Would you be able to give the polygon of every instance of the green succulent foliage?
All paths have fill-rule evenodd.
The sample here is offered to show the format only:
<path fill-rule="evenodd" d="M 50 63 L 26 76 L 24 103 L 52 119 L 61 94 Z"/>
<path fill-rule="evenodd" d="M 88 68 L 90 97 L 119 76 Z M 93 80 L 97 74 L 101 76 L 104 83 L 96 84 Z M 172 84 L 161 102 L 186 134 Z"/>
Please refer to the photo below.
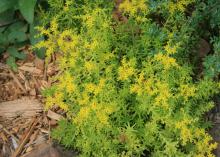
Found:
<path fill-rule="evenodd" d="M 43 26 L 39 28 L 41 34 L 47 36 L 46 40 L 36 44 L 36 48 L 46 48 L 46 56 L 49 60 L 52 53 L 59 53 L 58 65 L 63 74 L 53 78 L 56 82 L 52 87 L 44 92 L 46 99 L 46 108 L 57 105 L 67 112 L 67 119 L 61 121 L 58 127 L 52 132 L 52 136 L 66 146 L 79 150 L 82 157 L 134 157 L 148 156 L 159 157 L 213 156 L 212 151 L 216 146 L 211 137 L 206 131 L 208 124 L 204 119 L 204 114 L 213 107 L 212 97 L 219 92 L 219 84 L 211 79 L 203 78 L 197 79 L 192 70 L 194 66 L 188 56 L 196 57 L 196 53 L 192 55 L 192 50 L 196 51 L 195 45 L 204 33 L 200 25 L 201 20 L 206 21 L 204 4 L 200 4 L 201 1 L 182 0 L 178 1 L 156 0 L 125 0 L 124 6 L 133 6 L 123 8 L 123 16 L 128 18 L 126 22 L 113 19 L 112 14 L 114 7 L 112 1 L 98 0 L 93 1 L 85 0 L 49 0 L 50 9 L 43 18 Z M 190 5 L 197 6 L 189 11 Z M 191 15 L 186 14 L 190 11 Z"/>
<path fill-rule="evenodd" d="M 36 40 L 35 35 L 37 34 L 36 30 L 34 30 L 35 23 L 34 16 L 35 11 L 35 7 L 37 3 L 37 0 L 1 0 L 0 3 L 0 54 L 4 52 L 9 52 L 10 56 L 7 61 L 7 64 L 12 67 L 11 68 L 15 70 L 16 68 L 15 63 L 16 59 L 25 59 L 25 54 L 21 52 L 18 52 L 18 48 L 23 46 L 26 44 L 31 43 L 31 44 L 36 42 L 35 40 L 40 41 L 38 40 L 42 40 L 42 38 L 37 38 Z M 43 50 L 37 50 L 36 52 L 39 57 L 43 57 Z"/>

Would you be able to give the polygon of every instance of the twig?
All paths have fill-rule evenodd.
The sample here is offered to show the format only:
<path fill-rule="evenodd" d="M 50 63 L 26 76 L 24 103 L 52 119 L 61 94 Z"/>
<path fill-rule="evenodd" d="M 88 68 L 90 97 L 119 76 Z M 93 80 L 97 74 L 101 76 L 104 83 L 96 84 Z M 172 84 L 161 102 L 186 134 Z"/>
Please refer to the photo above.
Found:
<path fill-rule="evenodd" d="M 35 127 L 37 124 L 39 120 L 38 118 L 36 119 L 37 118 L 33 119 L 33 120 L 30 127 L 29 128 L 27 132 L 24 137 L 19 146 L 12 155 L 12 157 L 18 157 L 18 156 L 21 152 L 24 146 L 30 137 L 32 133 L 33 132 Z"/>
<path fill-rule="evenodd" d="M 26 90 L 22 85 L 18 79 L 13 72 L 9 69 L 8 69 L 10 73 L 10 74 L 19 87 L 22 91 L 26 93 L 27 91 Z"/>

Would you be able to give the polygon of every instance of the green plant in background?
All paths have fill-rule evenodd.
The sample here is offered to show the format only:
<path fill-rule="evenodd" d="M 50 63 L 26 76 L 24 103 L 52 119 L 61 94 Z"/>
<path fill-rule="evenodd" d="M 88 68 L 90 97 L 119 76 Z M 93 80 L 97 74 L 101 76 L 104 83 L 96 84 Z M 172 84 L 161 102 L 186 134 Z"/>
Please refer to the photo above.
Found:
<path fill-rule="evenodd" d="M 203 64 L 204 64 L 204 69 L 205 67 L 204 74 L 205 76 L 211 78 L 215 78 L 213 79 L 219 80 L 220 68 L 220 31 L 219 33 L 220 25 L 220 3 L 219 1 L 211 0 L 212 1 L 208 1 L 204 8 L 205 9 L 209 8 L 208 10 L 207 17 L 208 25 L 210 28 L 208 33 L 209 35 L 210 41 L 213 46 L 213 49 L 211 53 L 207 56 L 206 57 Z"/>
<path fill-rule="evenodd" d="M 23 59 L 26 57 L 24 53 L 18 51 L 18 47 L 19 48 L 29 43 L 34 44 L 41 39 L 37 38 L 39 39 L 34 38 L 35 34 L 37 33 L 35 29 L 34 28 L 36 23 L 34 19 L 35 9 L 36 3 L 37 5 L 37 0 L 1 0 L 0 3 L 0 54 L 4 52 L 8 52 L 10 56 L 7 60 L 7 64 L 10 65 L 15 71 L 16 67 L 15 60 L 18 59 Z M 43 51 L 38 49 L 37 53 L 39 57 L 43 57 Z"/>
<path fill-rule="evenodd" d="M 48 61 L 53 53 L 57 53 L 57 60 L 61 74 L 53 78 L 57 83 L 52 87 L 44 92 L 46 99 L 46 109 L 56 104 L 67 112 L 67 119 L 60 122 L 59 127 L 53 131 L 53 137 L 68 147 L 71 147 L 80 151 L 80 156 L 87 157 L 93 156 L 102 157 L 130 157 L 134 156 L 173 157 L 213 157 L 212 151 L 216 148 L 217 144 L 212 142 L 212 138 L 205 130 L 209 127 L 203 117 L 205 112 L 209 111 L 214 104 L 211 98 L 219 92 L 220 84 L 207 77 L 197 80 L 192 70 L 194 66 L 188 57 L 194 48 L 192 43 L 199 39 L 200 32 L 197 31 L 200 7 L 196 8 L 188 14 L 190 6 L 200 3 L 192 0 L 169 1 L 133 0 L 125 0 L 118 7 L 125 21 L 118 21 L 113 18 L 114 3 L 112 1 L 98 0 L 91 1 L 87 0 L 75 1 L 53 0 L 49 1 L 50 8 L 48 14 L 46 12 L 43 20 L 44 26 L 38 28 L 42 36 L 46 36 L 47 40 L 38 42 L 34 47 L 39 48 L 46 48 L 46 57 Z"/>
<path fill-rule="evenodd" d="M 214 50 L 214 54 L 206 56 L 204 63 L 204 69 L 205 67 L 204 74 L 206 77 L 218 79 L 220 72 L 220 38 L 218 37 L 214 37 L 212 43 L 213 41 Z"/>

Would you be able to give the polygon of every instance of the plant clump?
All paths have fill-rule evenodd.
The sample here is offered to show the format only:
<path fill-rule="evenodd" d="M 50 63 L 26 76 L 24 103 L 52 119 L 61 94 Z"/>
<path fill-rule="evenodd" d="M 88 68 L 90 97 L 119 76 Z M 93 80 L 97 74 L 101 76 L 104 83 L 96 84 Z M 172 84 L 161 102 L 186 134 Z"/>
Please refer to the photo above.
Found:
<path fill-rule="evenodd" d="M 110 1 L 99 0 L 89 1 L 85 0 L 81 1 L 61 1 L 64 6 L 60 7 L 60 0 L 49 1 L 51 9 L 50 13 L 46 15 L 44 20 L 46 27 L 39 27 L 42 36 L 46 36 L 46 40 L 38 43 L 35 47 L 40 48 L 46 48 L 47 62 L 53 52 L 59 54 L 57 60 L 61 74 L 53 78 L 57 83 L 45 91 L 46 101 L 46 109 L 56 105 L 67 111 L 67 119 L 60 122 L 59 126 L 53 133 L 53 137 L 68 147 L 79 150 L 80 156 L 87 157 L 91 156 L 104 157 L 119 157 L 144 156 L 162 157 L 167 156 L 172 157 L 176 156 L 181 157 L 214 157 L 212 152 L 218 144 L 212 142 L 212 138 L 206 131 L 208 126 L 203 117 L 204 113 L 210 110 L 214 104 L 211 98 L 219 92 L 220 85 L 207 76 L 196 80 L 193 71 L 193 64 L 186 58 L 190 51 L 186 47 L 192 46 L 191 38 L 197 27 L 190 27 L 197 11 L 196 7 L 193 14 L 189 18 L 186 14 L 187 8 L 198 3 L 192 0 L 171 1 L 131 0 L 123 0 L 118 8 L 127 21 L 118 21 L 113 18 L 114 3 Z M 45 19 L 50 19 L 49 27 Z M 52 16 L 55 11 L 56 15 Z"/>

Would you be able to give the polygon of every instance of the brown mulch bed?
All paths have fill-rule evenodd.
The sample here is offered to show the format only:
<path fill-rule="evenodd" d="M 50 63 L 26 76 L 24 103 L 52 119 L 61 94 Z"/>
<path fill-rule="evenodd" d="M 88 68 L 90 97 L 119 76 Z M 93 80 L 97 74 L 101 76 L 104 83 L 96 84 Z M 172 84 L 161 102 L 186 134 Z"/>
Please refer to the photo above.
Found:
<path fill-rule="evenodd" d="M 17 61 L 18 68 L 17 71 L 12 71 L 5 63 L 5 61 L 8 56 L 5 53 L 0 60 L 0 157 L 62 157 L 75 156 L 74 152 L 64 150 L 62 147 L 56 144 L 51 140 L 50 135 L 51 129 L 57 126 L 57 122 L 66 114 L 61 109 L 55 108 L 46 112 L 43 109 L 43 105 L 44 101 L 40 91 L 50 86 L 52 82 L 48 78 L 58 73 L 54 59 L 47 65 L 45 65 L 44 61 L 35 56 L 28 47 L 24 47 L 23 50 L 27 55 L 26 59 Z"/>

